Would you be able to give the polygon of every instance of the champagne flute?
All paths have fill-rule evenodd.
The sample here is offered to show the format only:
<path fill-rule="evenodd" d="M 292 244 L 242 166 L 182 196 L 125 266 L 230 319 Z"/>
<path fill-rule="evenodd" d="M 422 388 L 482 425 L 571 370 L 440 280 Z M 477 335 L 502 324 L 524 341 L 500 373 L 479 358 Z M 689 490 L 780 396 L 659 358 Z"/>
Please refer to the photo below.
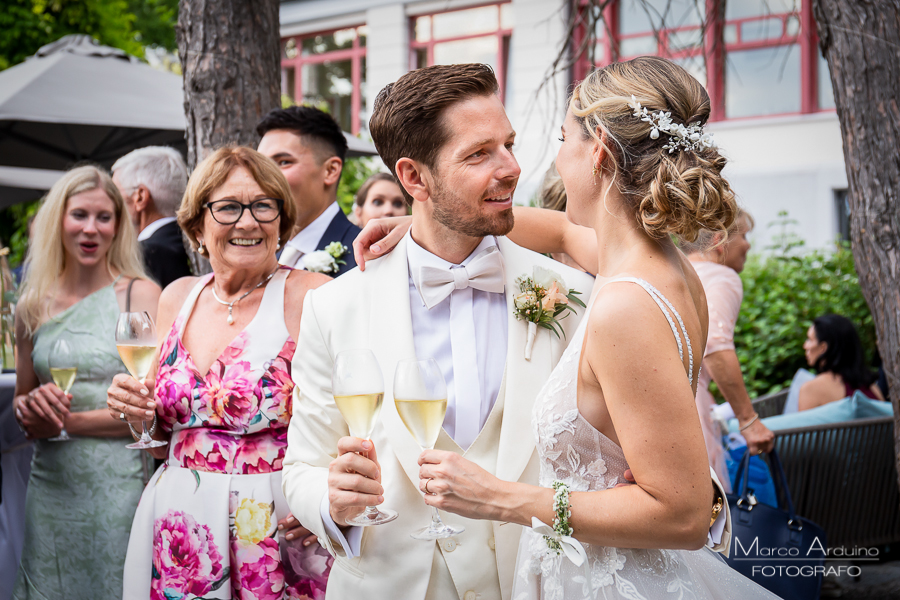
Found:
<path fill-rule="evenodd" d="M 117 349 L 123 362 L 131 375 L 143 385 L 145 379 L 151 368 L 156 351 L 156 336 L 153 321 L 147 312 L 122 312 L 118 317 L 115 334 Z M 152 439 L 148 432 L 146 422 L 142 420 L 142 434 L 139 441 L 125 446 L 130 449 L 147 449 L 166 445 L 167 442 Z"/>
<path fill-rule="evenodd" d="M 59 389 L 67 395 L 76 378 L 77 372 L 77 359 L 73 342 L 65 337 L 60 337 L 51 346 L 48 358 L 49 368 L 52 379 Z M 58 436 L 49 439 L 49 441 L 67 441 L 71 439 L 66 430 L 64 425 Z"/>
<path fill-rule="evenodd" d="M 404 424 L 423 450 L 433 449 L 441 430 L 447 407 L 447 391 L 443 376 L 435 360 L 430 358 L 423 360 L 401 360 L 396 367 L 393 388 L 395 406 Z M 451 537 L 465 531 L 464 527 L 447 525 L 442 522 L 437 508 L 432 506 L 432 521 L 430 525 L 420 529 L 411 534 L 412 539 L 433 540 Z"/>
<path fill-rule="evenodd" d="M 384 393 L 384 386 L 382 372 L 375 355 L 368 349 L 345 350 L 338 354 L 333 367 L 332 380 L 332 390 L 336 404 L 348 425 L 352 436 L 371 441 L 370 437 L 380 414 Z M 398 512 L 390 510 L 380 510 L 373 506 L 368 506 L 362 514 L 346 521 L 352 524 L 362 526 L 378 525 L 392 521 L 397 518 Z"/>

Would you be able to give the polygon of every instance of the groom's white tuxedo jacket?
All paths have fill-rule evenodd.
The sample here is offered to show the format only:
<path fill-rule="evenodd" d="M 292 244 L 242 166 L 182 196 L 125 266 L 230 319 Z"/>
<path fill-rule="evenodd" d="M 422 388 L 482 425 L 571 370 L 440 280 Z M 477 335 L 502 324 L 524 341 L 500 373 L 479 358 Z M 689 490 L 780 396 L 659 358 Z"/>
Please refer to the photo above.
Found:
<path fill-rule="evenodd" d="M 394 370 L 398 360 L 416 358 L 411 317 L 406 239 L 388 256 L 368 263 L 365 273 L 355 270 L 307 294 L 292 369 L 295 391 L 282 483 L 289 508 L 302 524 L 316 534 L 335 559 L 327 587 L 327 598 L 423 599 L 427 596 L 453 597 L 509 600 L 521 530 L 519 525 L 466 519 L 442 512 L 445 523 L 465 525 L 465 532 L 451 539 L 434 542 L 410 539 L 410 533 L 430 523 L 430 512 L 418 487 L 418 444 L 404 426 L 394 406 L 392 388 Z M 502 236 L 497 244 L 504 260 L 508 330 L 507 360 L 498 397 L 478 437 L 463 455 L 504 480 L 537 483 L 538 465 L 531 424 L 532 404 L 584 314 L 581 308 L 561 321 L 566 337 L 559 339 L 547 329 L 538 329 L 531 360 L 524 360 L 527 324 L 514 318 L 515 278 L 530 273 L 536 264 L 560 273 L 569 287 L 580 292 L 585 300 L 590 296 L 594 278 L 518 246 Z M 328 464 L 336 457 L 338 440 L 350 433 L 330 393 L 333 358 L 342 350 L 368 347 L 375 353 L 383 370 L 385 394 L 380 420 L 372 436 L 381 470 L 386 508 L 398 511 L 399 519 L 387 524 L 363 529 L 359 555 L 350 559 L 344 549 L 328 536 L 319 508 L 327 491 Z M 443 430 L 435 448 L 464 452 Z"/>

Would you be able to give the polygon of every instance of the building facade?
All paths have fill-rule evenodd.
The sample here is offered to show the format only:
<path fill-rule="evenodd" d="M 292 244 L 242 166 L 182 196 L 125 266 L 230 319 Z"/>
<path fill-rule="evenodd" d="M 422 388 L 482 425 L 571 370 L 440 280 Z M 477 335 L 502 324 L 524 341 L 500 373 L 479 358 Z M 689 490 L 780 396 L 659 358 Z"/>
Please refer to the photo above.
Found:
<path fill-rule="evenodd" d="M 367 123 L 377 91 L 409 70 L 433 64 L 484 62 L 495 68 L 510 121 L 518 133 L 515 151 L 523 171 L 515 201 L 525 203 L 535 195 L 559 145 L 557 133 L 564 115 L 567 91 L 593 67 L 645 54 L 661 55 L 680 63 L 706 86 L 713 103 L 709 127 L 729 162 L 726 172 L 743 206 L 753 214 L 758 225 L 751 238 L 757 250 L 768 246 L 778 229 L 769 227 L 785 209 L 797 223 L 793 230 L 811 247 L 828 247 L 847 231 L 846 182 L 841 138 L 827 67 L 818 49 L 810 0 L 729 0 L 723 4 L 716 0 L 616 0 L 601 14 L 585 0 L 340 0 L 286 0 L 281 3 L 282 91 L 296 102 L 326 105 L 345 130 L 367 137 Z M 567 36 L 581 52 L 568 55 L 562 69 L 553 67 Z"/>

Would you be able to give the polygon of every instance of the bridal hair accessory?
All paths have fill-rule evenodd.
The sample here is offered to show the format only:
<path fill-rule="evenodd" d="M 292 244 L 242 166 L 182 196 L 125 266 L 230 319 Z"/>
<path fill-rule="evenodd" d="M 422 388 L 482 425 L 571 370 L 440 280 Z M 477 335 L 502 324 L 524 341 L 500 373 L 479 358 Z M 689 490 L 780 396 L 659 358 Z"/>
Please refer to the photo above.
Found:
<path fill-rule="evenodd" d="M 633 116 L 638 117 L 643 121 L 651 124 L 650 138 L 654 140 L 659 138 L 660 132 L 664 132 L 671 137 L 668 143 L 663 145 L 663 149 L 667 149 L 670 154 L 675 150 L 698 151 L 717 146 L 711 133 L 703 133 L 703 126 L 697 121 L 686 126 L 682 124 L 674 123 L 671 118 L 671 112 L 658 111 L 652 112 L 642 106 L 632 93 L 631 100 L 628 104 L 634 111 Z"/>
<path fill-rule="evenodd" d="M 319 250 L 303 255 L 303 263 L 306 270 L 311 272 L 330 273 L 335 273 L 340 269 L 339 265 L 347 264 L 342 258 L 349 249 L 337 240 L 327 245 L 324 250 Z"/>
<path fill-rule="evenodd" d="M 581 292 L 568 289 L 560 275 L 548 269 L 535 266 L 531 277 L 524 275 L 515 280 L 520 292 L 514 299 L 514 308 L 516 319 L 525 321 L 529 324 L 525 350 L 525 359 L 530 361 L 537 328 L 541 327 L 553 331 L 559 339 L 565 335 L 559 320 L 567 316 L 567 311 L 575 312 L 573 304 L 583 308 L 587 305 L 577 297 Z"/>

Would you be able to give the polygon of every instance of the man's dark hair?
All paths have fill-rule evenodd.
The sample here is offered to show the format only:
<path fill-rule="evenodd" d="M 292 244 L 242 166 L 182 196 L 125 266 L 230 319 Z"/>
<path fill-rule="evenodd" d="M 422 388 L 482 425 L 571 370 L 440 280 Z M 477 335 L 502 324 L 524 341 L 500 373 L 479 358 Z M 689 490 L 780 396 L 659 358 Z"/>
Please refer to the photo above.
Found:
<path fill-rule="evenodd" d="M 498 93 L 498 83 L 491 67 L 483 64 L 459 64 L 455 65 L 437 65 L 412 71 L 382 89 L 375 101 L 369 127 L 374 143 L 382 159 L 396 177 L 395 167 L 399 158 L 406 157 L 433 168 L 438 153 L 453 132 L 444 130 L 442 116 L 448 107 L 472 97 L 489 96 Z M 413 198 L 403 189 L 404 195 L 411 204 Z"/>
<path fill-rule="evenodd" d="M 256 126 L 256 131 L 260 137 L 273 130 L 285 130 L 292 131 L 304 140 L 306 144 L 315 145 L 319 159 L 323 162 L 332 156 L 336 156 L 344 162 L 348 147 L 347 142 L 339 125 L 330 115 L 316 108 L 305 106 L 295 106 L 285 109 L 275 109 L 268 113 Z"/>

